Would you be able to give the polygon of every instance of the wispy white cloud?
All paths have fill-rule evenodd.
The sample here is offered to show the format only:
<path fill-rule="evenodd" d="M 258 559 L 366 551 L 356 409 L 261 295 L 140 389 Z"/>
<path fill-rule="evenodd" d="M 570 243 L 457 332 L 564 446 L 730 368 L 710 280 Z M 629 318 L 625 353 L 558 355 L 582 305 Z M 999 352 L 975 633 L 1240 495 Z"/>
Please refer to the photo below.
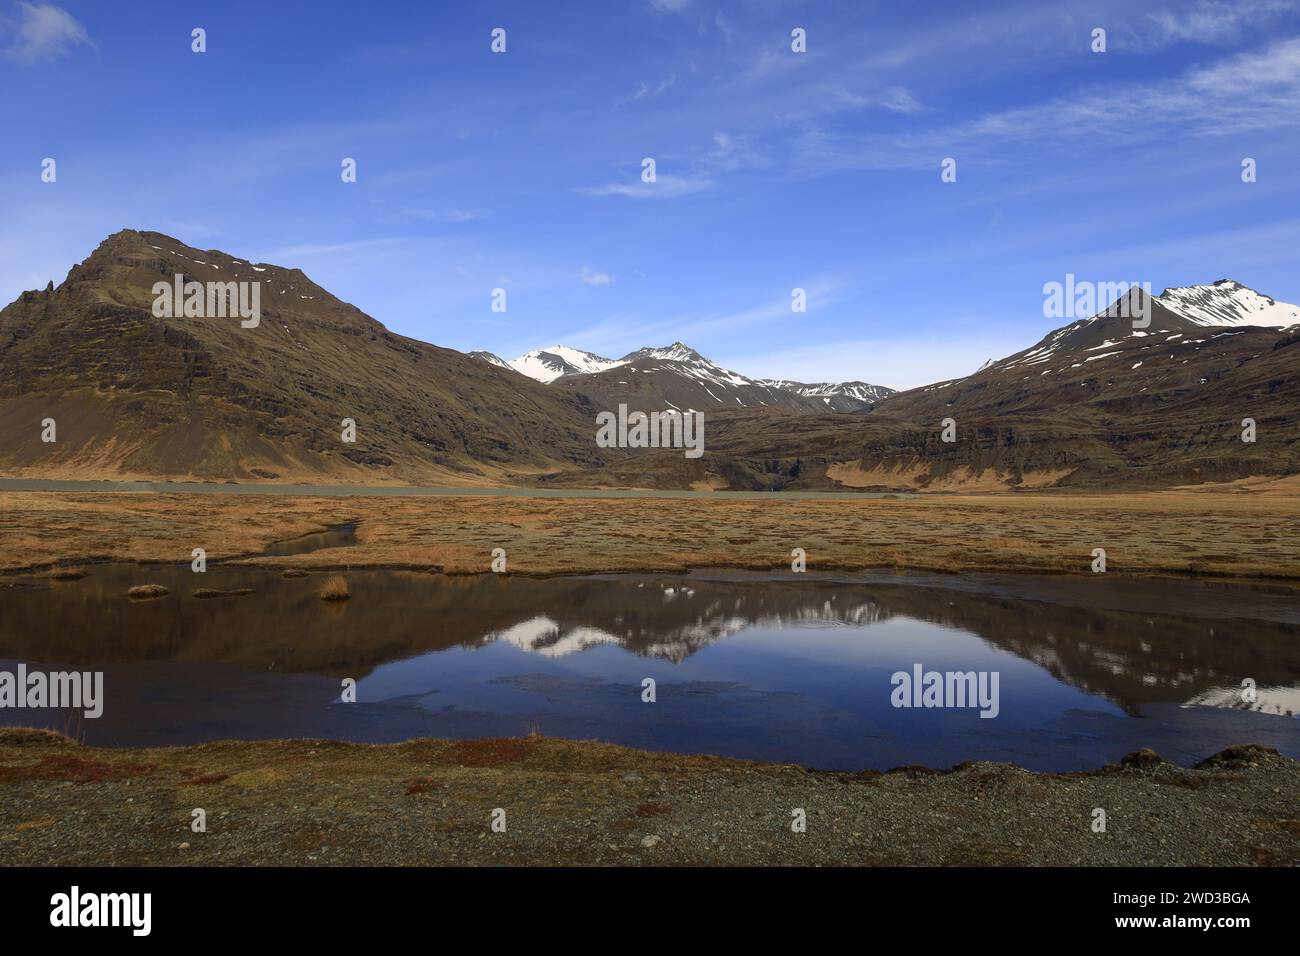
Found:
<path fill-rule="evenodd" d="M 686 9 L 690 5 L 690 0 L 649 0 L 650 7 L 656 11 L 661 12 L 680 12 Z"/>
<path fill-rule="evenodd" d="M 892 87 L 884 92 L 880 98 L 879 105 L 886 109 L 900 113 L 916 113 L 922 109 L 921 103 L 911 91 L 903 87 Z"/>
<path fill-rule="evenodd" d="M 473 221 L 481 217 L 481 213 L 475 210 L 450 209 L 443 213 L 441 217 L 443 221 L 456 223 Z"/>
<path fill-rule="evenodd" d="M 1297 0 L 1200 0 L 1193 4 L 1173 10 L 1150 11 L 1135 31 L 1136 45 L 1145 49 L 1160 48 L 1182 42 L 1209 44 L 1224 44 L 1237 41 L 1247 27 L 1258 28 L 1275 17 L 1297 11 Z"/>
<path fill-rule="evenodd" d="M 80 46 L 93 47 L 93 43 L 84 26 L 73 16 L 61 8 L 50 4 L 18 1 L 18 20 L 12 41 L 6 51 L 6 56 L 23 64 L 32 64 L 55 59 Z"/>
<path fill-rule="evenodd" d="M 689 175 L 658 174 L 656 182 L 648 183 L 639 180 L 625 183 L 611 183 L 580 189 L 583 193 L 593 196 L 614 196 L 645 199 L 670 199 L 697 193 L 710 189 L 727 173 L 765 165 L 764 157 L 747 136 L 739 136 L 723 130 L 712 133 L 709 146 L 686 166 L 693 171 Z"/>
<path fill-rule="evenodd" d="M 1172 79 L 1100 85 L 1007 110 L 990 112 L 962 122 L 889 134 L 836 132 L 810 123 L 791 142 L 806 174 L 863 168 L 892 168 L 936 165 L 943 156 L 971 159 L 1004 157 L 1006 148 L 1059 150 L 1083 145 L 1094 150 L 1104 143 L 1156 145 L 1177 143 L 1182 149 L 1190 137 L 1219 137 L 1300 127 L 1300 37 L 1278 41 L 1263 49 L 1235 54 Z"/>
<path fill-rule="evenodd" d="M 710 171 L 722 172 L 763 165 L 763 158 L 747 136 L 739 136 L 726 132 L 721 131 L 713 133 L 712 147 L 704 156 L 703 163 Z"/>
<path fill-rule="evenodd" d="M 790 296 L 775 296 L 738 309 L 717 308 L 646 319 L 628 315 L 616 315 L 594 324 L 573 328 L 559 336 L 562 341 L 585 344 L 581 346 L 608 355 L 621 355 L 646 345 L 665 345 L 676 340 L 685 341 L 708 352 L 710 342 L 725 341 L 739 331 L 770 326 L 783 322 L 803 322 L 807 315 L 792 313 Z M 841 302 L 846 287 L 837 276 L 811 278 L 804 285 L 810 308 L 829 308 Z"/>
<path fill-rule="evenodd" d="M 725 43 L 730 44 L 735 40 L 736 32 L 730 20 L 719 10 L 715 17 L 715 25 L 723 39 Z"/>
<path fill-rule="evenodd" d="M 396 204 L 383 200 L 371 200 L 372 205 L 384 210 L 390 210 L 396 214 L 414 219 L 428 222 L 459 223 L 469 222 L 481 218 L 482 213 L 476 210 L 460 209 L 451 209 L 439 210 L 422 207 Z"/>
<path fill-rule="evenodd" d="M 630 95 L 621 99 L 620 102 L 633 102 L 657 97 L 673 86 L 676 82 L 678 76 L 674 73 L 654 86 L 645 82 L 639 83 L 635 91 Z"/>
<path fill-rule="evenodd" d="M 1261 50 L 1237 54 L 1208 67 L 1196 68 L 1178 79 L 1145 84 L 1123 84 L 1047 101 L 1030 107 L 986 115 L 958 131 L 977 136 L 1026 139 L 1042 137 L 1052 130 L 1055 135 L 1083 136 L 1096 142 L 1098 134 L 1123 137 L 1156 137 L 1175 129 L 1181 135 L 1225 135 L 1244 131 L 1300 125 L 1296 104 L 1300 97 L 1300 38 L 1289 38 Z"/>
<path fill-rule="evenodd" d="M 584 284 L 592 286 L 605 286 L 613 284 L 616 281 L 615 277 L 607 273 L 593 271 L 589 267 L 584 265 L 581 270 L 580 275 L 580 279 Z"/>
<path fill-rule="evenodd" d="M 904 114 L 919 113 L 924 107 L 912 91 L 902 86 L 892 86 L 877 92 L 866 94 L 854 92 L 843 88 L 828 90 L 830 104 L 851 108 L 876 108 Z"/>
<path fill-rule="evenodd" d="M 714 181 L 708 177 L 698 176 L 681 177 L 669 174 L 657 175 L 656 182 L 646 183 L 639 179 L 631 183 L 610 183 L 599 186 L 582 189 L 585 194 L 593 196 L 616 196 L 640 199 L 669 199 L 697 193 L 710 188 Z"/>

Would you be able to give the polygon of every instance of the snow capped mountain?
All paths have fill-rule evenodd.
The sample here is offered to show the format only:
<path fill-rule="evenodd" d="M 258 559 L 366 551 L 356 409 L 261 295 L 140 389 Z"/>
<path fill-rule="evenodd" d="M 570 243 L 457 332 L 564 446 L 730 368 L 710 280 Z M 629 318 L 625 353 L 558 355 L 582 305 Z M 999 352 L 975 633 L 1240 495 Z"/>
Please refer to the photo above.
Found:
<path fill-rule="evenodd" d="M 535 350 L 508 362 L 487 351 L 468 353 L 485 362 L 513 370 L 541 382 L 561 384 L 605 402 L 611 407 L 621 401 L 634 400 L 648 407 L 672 407 L 683 411 L 710 408 L 776 408 L 804 412 L 861 411 L 895 390 L 859 381 L 840 383 L 805 383 L 782 380 L 755 380 L 719 365 L 678 340 L 666 347 L 644 347 L 615 360 L 563 345 Z"/>
<path fill-rule="evenodd" d="M 756 385 L 755 381 L 719 365 L 680 342 L 675 342 L 670 346 L 662 348 L 644 348 L 628 354 L 623 360 L 624 364 L 655 362 L 674 364 L 680 374 L 722 387 L 733 385 Z"/>
<path fill-rule="evenodd" d="M 544 383 L 559 383 L 612 407 L 621 402 L 686 410 L 733 408 L 773 408 L 810 413 L 859 412 L 894 394 L 894 390 L 860 381 L 808 383 L 781 379 L 753 379 L 719 365 L 678 340 L 665 347 L 643 347 L 616 360 L 564 345 L 535 350 L 508 362 L 489 352 L 469 353 L 481 360 L 513 370 Z M 1034 346 L 1000 360 L 986 360 L 971 377 L 1013 373 L 1028 378 L 1096 369 L 1126 360 L 1135 370 L 1167 346 L 1186 343 L 1194 348 L 1246 327 L 1281 330 L 1300 326 L 1300 306 L 1277 301 L 1229 278 L 1211 284 L 1169 288 L 1156 297 L 1134 289 L 1127 298 L 1128 304 L 1140 304 L 1149 297 L 1151 323 L 1137 328 L 1128 316 L 1141 311 L 1124 311 L 1115 303 L 1098 314 L 1052 331 Z M 927 391 L 950 386 L 954 381 L 927 386 Z M 1129 346 L 1139 339 L 1141 347 L 1135 355 Z"/>
<path fill-rule="evenodd" d="M 773 408 L 803 412 L 860 411 L 892 391 L 863 383 L 825 383 L 818 385 L 753 379 L 720 365 L 679 341 L 668 346 L 643 348 L 624 356 L 624 365 L 599 377 L 599 381 L 590 379 L 574 382 L 573 387 L 610 402 L 634 398 L 653 404 L 661 403 L 681 410 L 719 408 Z"/>
<path fill-rule="evenodd" d="M 646 347 L 625 355 L 618 366 L 598 373 L 565 379 L 561 384 L 584 393 L 609 407 L 626 402 L 638 407 L 674 408 L 682 411 L 726 408 L 733 409 L 770 407 L 807 412 L 828 410 L 815 401 L 767 386 L 716 363 L 679 341 L 665 347 Z"/>
<path fill-rule="evenodd" d="M 1211 284 L 1166 289 L 1160 296 L 1150 296 L 1136 288 L 1092 318 L 1081 319 L 1053 331 L 1029 349 L 981 367 L 974 375 L 998 374 L 1011 369 L 1042 376 L 1084 368 L 1107 368 L 1113 363 L 1128 361 L 1134 370 L 1172 345 L 1198 347 L 1249 328 L 1272 330 L 1300 327 L 1300 307 L 1276 301 L 1234 281 L 1226 278 Z M 1149 306 L 1149 323 L 1144 327 L 1135 327 L 1133 316 L 1141 316 L 1144 302 Z"/>
<path fill-rule="evenodd" d="M 467 353 L 469 356 L 503 368 L 513 370 L 512 366 L 506 361 L 493 353 L 480 350 Z"/>
<path fill-rule="evenodd" d="M 638 350 L 625 356 L 625 360 L 631 360 L 635 358 L 652 359 L 659 359 L 668 361 L 691 362 L 713 364 L 699 353 L 679 341 L 669 346 L 657 348 L 647 347 Z"/>
<path fill-rule="evenodd" d="M 803 383 L 786 380 L 759 379 L 759 384 L 792 392 L 806 397 L 827 398 L 845 397 L 869 404 L 894 393 L 894 389 L 858 381 L 839 383 Z"/>
<path fill-rule="evenodd" d="M 549 383 L 562 376 L 576 374 L 588 374 L 603 371 L 624 364 L 624 360 L 613 360 L 588 352 L 562 345 L 557 345 L 544 349 L 533 350 L 506 364 L 514 370 L 543 383 Z"/>
<path fill-rule="evenodd" d="M 969 468 L 992 468 L 1008 486 L 1020 486 L 1026 474 L 1045 484 L 1108 487 L 1139 481 L 1166 486 L 1295 473 L 1300 467 L 1300 456 L 1293 444 L 1295 408 L 1300 407 L 1300 334 L 1258 321 L 1276 315 L 1276 305 L 1234 283 L 1227 282 L 1156 296 L 1138 290 L 1099 313 L 1048 332 L 1040 341 L 971 375 L 893 395 L 871 411 L 871 424 L 899 421 L 937 424 L 949 417 L 968 430 L 953 450 Z M 860 458 L 864 472 L 912 452 L 890 437 L 867 437 Z M 1242 435 L 1247 422 L 1268 422 L 1277 437 L 1271 446 L 1257 447 Z"/>
<path fill-rule="evenodd" d="M 1228 278 L 1211 284 L 1166 289 L 1157 299 L 1165 307 L 1198 325 L 1207 326 L 1254 326 L 1283 328 L 1300 324 L 1300 307 L 1286 303 L 1280 303 Z"/>

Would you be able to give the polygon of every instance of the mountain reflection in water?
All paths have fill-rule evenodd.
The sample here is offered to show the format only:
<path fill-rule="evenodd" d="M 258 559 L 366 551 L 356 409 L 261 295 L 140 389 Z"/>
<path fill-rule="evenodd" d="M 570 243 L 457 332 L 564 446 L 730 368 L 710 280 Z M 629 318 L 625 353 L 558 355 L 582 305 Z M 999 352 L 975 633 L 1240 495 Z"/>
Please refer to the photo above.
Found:
<path fill-rule="evenodd" d="M 200 577 L 184 566 L 99 565 L 79 582 L 13 577 L 0 586 L 0 667 L 65 665 L 106 671 L 106 715 L 76 726 L 88 743 L 163 744 L 236 737 L 320 736 L 380 741 L 419 736 L 468 736 L 541 732 L 671 750 L 709 752 L 851 769 L 918 763 L 942 766 L 968 759 L 1004 759 L 1052 770 L 1094 766 L 1145 745 L 1188 763 L 1233 743 L 1257 741 L 1299 756 L 1300 628 L 1293 591 L 1170 581 L 865 575 L 779 577 L 731 572 L 542 579 L 490 576 L 455 578 L 394 571 L 346 572 L 353 600 L 338 606 L 317 597 L 323 575 L 285 579 L 277 572 L 217 565 Z M 917 664 L 940 670 L 1000 672 L 1001 713 L 981 721 L 974 710 L 896 710 L 889 704 L 890 674 Z M 66 729 L 69 715 L 11 710 L 0 719 Z M 172 593 L 157 601 L 131 602 L 124 592 L 139 583 L 162 583 Z M 253 595 L 202 600 L 191 596 L 195 588 L 255 587 Z M 342 677 L 359 680 L 357 705 L 336 703 Z M 645 676 L 658 682 L 656 703 L 640 700 Z M 1254 680 L 1258 697 L 1246 704 L 1239 689 L 1244 678 Z"/>

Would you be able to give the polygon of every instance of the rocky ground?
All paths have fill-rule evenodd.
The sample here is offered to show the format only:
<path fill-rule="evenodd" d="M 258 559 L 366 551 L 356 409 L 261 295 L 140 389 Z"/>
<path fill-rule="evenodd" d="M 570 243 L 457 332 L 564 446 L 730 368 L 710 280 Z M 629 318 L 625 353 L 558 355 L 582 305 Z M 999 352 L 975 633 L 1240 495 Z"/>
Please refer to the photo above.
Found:
<path fill-rule="evenodd" d="M 46 731 L 0 730 L 0 862 L 10 865 L 366 865 L 600 864 L 605 865 L 1300 865 L 1300 763 L 1258 747 L 1234 747 L 1194 768 L 1178 768 L 1146 750 L 1091 773 L 1032 773 L 1007 764 L 973 763 L 945 772 L 911 768 L 885 773 L 828 773 L 712 757 L 654 754 L 609 745 L 537 737 L 456 741 L 426 739 L 382 746 L 307 740 L 207 745 L 153 750 L 91 749 Z M 191 830 L 195 809 L 206 811 L 206 833 Z M 1105 833 L 1092 829 L 1098 807 L 1106 812 Z M 806 832 L 794 831 L 797 810 L 805 812 Z M 504 832 L 493 830 L 494 811 L 503 811 Z"/>

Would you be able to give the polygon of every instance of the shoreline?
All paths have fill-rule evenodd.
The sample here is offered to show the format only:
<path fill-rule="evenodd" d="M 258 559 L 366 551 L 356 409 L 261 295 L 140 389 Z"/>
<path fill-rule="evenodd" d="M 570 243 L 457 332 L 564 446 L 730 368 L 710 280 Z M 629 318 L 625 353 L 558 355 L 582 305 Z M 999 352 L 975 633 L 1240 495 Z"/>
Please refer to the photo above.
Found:
<path fill-rule="evenodd" d="M 972 762 L 944 770 L 915 767 L 848 773 L 714 757 L 649 752 L 603 743 L 542 737 L 413 740 L 382 745 L 316 740 L 229 742 L 155 749 L 88 748 L 54 732 L 0 728 L 0 843 L 5 864 L 168 865 L 1294 865 L 1300 862 L 1300 762 L 1251 744 L 1232 747 L 1188 769 L 1143 750 L 1095 770 L 1064 773 L 1030 772 L 1005 763 Z M 194 809 L 205 811 L 207 832 L 190 829 Z M 1106 832 L 1093 832 L 1097 809 L 1106 810 Z M 806 833 L 791 829 L 796 810 L 803 810 Z M 505 833 L 491 828 L 497 810 L 504 811 Z"/>
<path fill-rule="evenodd" d="M 727 573 L 752 575 L 751 581 L 789 582 L 791 570 L 780 565 L 732 564 L 716 561 L 689 565 L 602 570 L 592 569 L 493 572 L 487 569 L 447 568 L 419 563 L 390 564 L 365 561 L 330 563 L 291 560 L 294 556 L 251 554 L 208 560 L 209 569 L 277 572 L 302 571 L 310 573 L 369 572 L 408 573 L 450 578 L 499 577 L 541 580 L 653 575 L 681 577 Z M 801 574 L 801 579 L 826 583 L 867 584 L 888 582 L 902 585 L 943 586 L 917 583 L 910 576 L 937 578 L 1045 578 L 1074 581 L 1082 576 L 1078 572 L 1057 568 L 1019 568 L 971 566 L 958 569 L 912 564 L 902 569 L 894 565 L 849 565 L 828 561 Z M 1300 572 L 1275 575 L 1193 572 L 1182 569 L 1143 569 L 1109 573 L 1109 580 L 1300 588 Z M 190 562 L 155 558 L 128 559 L 98 555 L 82 557 L 73 556 L 38 564 L 0 568 L 0 579 L 23 577 L 44 578 L 57 571 L 111 565 L 133 565 L 143 568 L 172 568 L 189 566 Z"/>
<path fill-rule="evenodd" d="M 911 588 L 1035 602 L 1094 610 L 1251 620 L 1300 625 L 1300 603 L 1284 603 L 1300 597 L 1300 581 L 1289 578 L 1215 576 L 1160 572 L 1119 572 L 1089 577 L 1052 570 L 992 570 L 934 571 L 924 568 L 825 568 L 793 575 L 788 569 L 709 565 L 679 569 L 643 569 L 620 571 L 511 572 L 498 574 L 479 570 L 446 571 L 417 565 L 323 564 L 292 561 L 298 556 L 258 556 L 209 561 L 208 571 L 232 572 L 256 578 L 300 571 L 295 576 L 411 574 L 435 581 L 494 578 L 538 581 L 671 578 L 687 583 L 769 584 L 781 586 L 823 586 Z M 0 570 L 0 587 L 55 585 L 73 588 L 96 568 L 139 567 L 144 582 L 150 570 L 175 570 L 189 567 L 189 562 L 133 561 L 105 558 L 67 561 L 54 565 Z M 1214 600 L 1223 589 L 1255 592 L 1253 605 L 1236 604 L 1223 614 Z M 67 580 L 57 576 L 59 571 L 85 572 Z"/>
<path fill-rule="evenodd" d="M 197 494 L 262 495 L 300 498 L 403 497 L 467 497 L 565 499 L 641 499 L 645 498 L 721 500 L 766 500 L 778 495 L 790 500 L 883 499 L 905 499 L 919 497 L 920 492 L 904 490 L 856 491 L 786 491 L 671 489 L 625 487 L 587 488 L 544 487 L 513 485 L 420 486 L 416 485 L 324 485 L 130 479 L 51 479 L 0 477 L 0 491 L 58 493 L 127 494 Z M 954 493 L 934 492 L 929 494 L 938 496 Z"/>

